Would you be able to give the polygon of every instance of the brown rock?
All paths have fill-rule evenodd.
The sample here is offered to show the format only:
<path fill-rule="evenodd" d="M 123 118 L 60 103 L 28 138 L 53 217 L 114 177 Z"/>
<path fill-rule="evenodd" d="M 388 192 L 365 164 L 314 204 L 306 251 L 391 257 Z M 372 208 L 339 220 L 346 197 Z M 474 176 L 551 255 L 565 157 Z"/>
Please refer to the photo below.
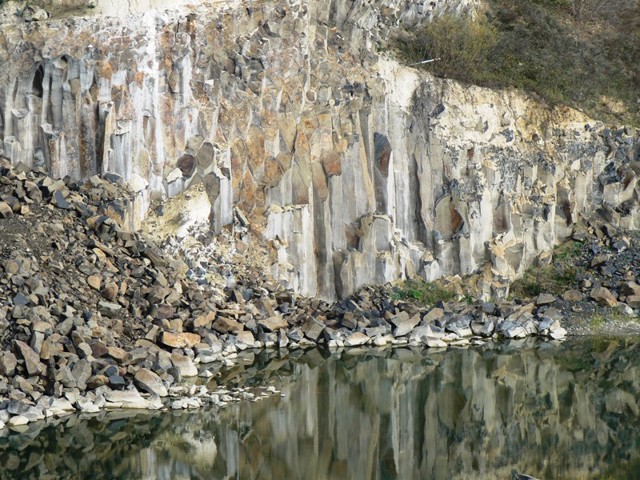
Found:
<path fill-rule="evenodd" d="M 335 150 L 331 150 L 323 154 L 321 159 L 322 165 L 327 176 L 332 176 L 341 175 L 342 171 L 341 164 L 341 158 L 339 153 Z"/>
<path fill-rule="evenodd" d="M 107 346 L 108 354 L 108 355 L 119 363 L 122 363 L 126 357 L 127 356 L 127 352 L 123 349 L 115 346 L 109 346 L 108 348 Z"/>
<path fill-rule="evenodd" d="M 184 154 L 178 159 L 177 166 L 180 170 L 184 177 L 191 177 L 195 171 L 196 165 L 196 159 L 192 155 L 188 154 Z"/>
<path fill-rule="evenodd" d="M 110 301 L 114 301 L 117 297 L 119 292 L 119 288 L 117 284 L 115 282 L 112 282 L 105 284 L 104 288 L 103 288 L 101 294 L 102 292 L 103 297 Z"/>
<path fill-rule="evenodd" d="M 206 314 L 201 315 L 197 317 L 194 321 L 194 328 L 204 328 L 208 329 L 212 327 L 211 326 L 216 316 L 215 312 L 211 311 Z"/>
<path fill-rule="evenodd" d="M 168 304 L 162 304 L 157 306 L 156 317 L 159 319 L 169 319 L 173 317 L 175 313 L 175 310 L 173 306 Z"/>
<path fill-rule="evenodd" d="M 640 295 L 630 295 L 626 297 L 626 302 L 629 307 L 634 308 L 640 308 Z"/>
<path fill-rule="evenodd" d="M 236 336 L 236 342 L 246 345 L 250 347 L 254 345 L 255 339 L 251 331 L 241 331 L 243 332 L 239 332 Z"/>
<path fill-rule="evenodd" d="M 621 295 L 628 296 L 636 296 L 640 295 L 640 285 L 634 282 L 623 282 L 618 289 Z"/>
<path fill-rule="evenodd" d="M 258 321 L 258 325 L 261 325 L 266 331 L 274 332 L 280 329 L 287 328 L 288 324 L 286 320 L 281 316 L 275 315 L 263 320 Z"/>
<path fill-rule="evenodd" d="M 595 267 L 603 265 L 608 261 L 610 257 L 606 254 L 602 254 L 597 256 L 592 259 L 591 263 L 591 267 Z"/>
<path fill-rule="evenodd" d="M 420 321 L 420 316 L 418 313 L 411 318 L 407 312 L 400 312 L 400 313 L 390 318 L 389 321 L 391 323 L 395 326 L 394 335 L 396 337 L 400 337 L 409 334 L 413 329 Z"/>
<path fill-rule="evenodd" d="M 87 277 L 87 284 L 92 288 L 99 291 L 100 290 L 102 281 L 100 276 L 94 275 L 90 275 L 92 276 Z"/>
<path fill-rule="evenodd" d="M 8 218 L 13 216 L 13 211 L 9 204 L 5 202 L 0 202 L 0 217 L 4 218 Z"/>
<path fill-rule="evenodd" d="M 93 342 L 90 346 L 92 351 L 92 355 L 96 358 L 100 358 L 108 355 L 109 351 L 109 350 L 104 343 L 100 342 Z"/>
<path fill-rule="evenodd" d="M 173 365 L 180 373 L 181 377 L 192 377 L 197 375 L 198 371 L 192 360 L 188 357 L 179 353 L 173 353 L 171 356 L 171 361 Z"/>
<path fill-rule="evenodd" d="M 615 307 L 617 304 L 617 300 L 610 290 L 604 287 L 597 287 L 592 289 L 590 293 L 590 297 L 601 305 L 611 307 Z"/>
<path fill-rule="evenodd" d="M 212 326 L 214 330 L 224 334 L 227 333 L 234 333 L 242 331 L 244 329 L 244 325 L 232 319 L 224 317 L 217 317 Z"/>
<path fill-rule="evenodd" d="M 574 302 L 581 301 L 583 297 L 582 293 L 578 290 L 569 290 L 565 292 L 563 296 L 563 300 L 571 302 Z"/>
<path fill-rule="evenodd" d="M 161 342 L 165 345 L 171 348 L 178 348 L 193 347 L 199 343 L 200 343 L 201 339 L 200 335 L 193 333 L 181 333 L 163 332 L 161 336 Z"/>

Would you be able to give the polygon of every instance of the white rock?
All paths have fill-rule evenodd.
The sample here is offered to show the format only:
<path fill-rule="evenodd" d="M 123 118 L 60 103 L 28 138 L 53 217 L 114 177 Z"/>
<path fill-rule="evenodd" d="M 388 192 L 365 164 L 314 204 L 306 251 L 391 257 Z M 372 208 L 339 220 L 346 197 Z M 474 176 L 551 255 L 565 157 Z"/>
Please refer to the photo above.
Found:
<path fill-rule="evenodd" d="M 28 424 L 29 423 L 29 419 L 25 416 L 21 415 L 18 415 L 11 417 L 8 423 L 9 427 L 24 425 Z"/>

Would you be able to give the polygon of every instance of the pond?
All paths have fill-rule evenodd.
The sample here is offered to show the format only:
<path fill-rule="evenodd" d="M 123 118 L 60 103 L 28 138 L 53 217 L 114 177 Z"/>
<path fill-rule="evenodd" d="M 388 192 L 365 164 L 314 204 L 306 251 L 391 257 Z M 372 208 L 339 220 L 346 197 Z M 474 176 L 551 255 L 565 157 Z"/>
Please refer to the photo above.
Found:
<path fill-rule="evenodd" d="M 509 479 L 513 469 L 543 479 L 640 478 L 640 340 L 636 338 L 588 338 L 555 344 L 526 341 L 436 352 L 404 349 L 346 351 L 332 354 L 317 349 L 283 354 L 264 352 L 221 374 L 215 381 L 227 385 L 274 385 L 283 392 L 258 402 L 239 402 L 218 410 L 203 410 L 191 413 L 162 412 L 154 414 L 112 413 L 90 418 L 71 417 L 47 426 L 30 426 L 26 432 L 0 437 L 0 478 L 153 479 Z"/>

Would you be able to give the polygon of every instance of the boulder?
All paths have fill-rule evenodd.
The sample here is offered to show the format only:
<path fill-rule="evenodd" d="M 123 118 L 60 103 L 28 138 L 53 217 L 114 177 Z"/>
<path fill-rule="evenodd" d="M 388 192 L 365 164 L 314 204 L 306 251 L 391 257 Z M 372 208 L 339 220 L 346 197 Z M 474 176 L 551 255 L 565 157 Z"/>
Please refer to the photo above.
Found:
<path fill-rule="evenodd" d="M 356 332 L 351 334 L 344 340 L 344 346 L 349 347 L 361 346 L 366 344 L 370 342 L 370 337 L 360 332 Z"/>
<path fill-rule="evenodd" d="M 137 387 L 145 391 L 163 398 L 168 395 L 168 392 L 162 381 L 158 375 L 149 369 L 143 368 L 136 372 L 135 377 L 135 383 Z"/>
<path fill-rule="evenodd" d="M 161 343 L 171 348 L 184 348 L 186 347 L 191 348 L 200 343 L 201 339 L 200 335 L 193 333 L 181 333 L 163 332 L 161 336 Z"/>
<path fill-rule="evenodd" d="M 287 328 L 288 324 L 286 320 L 280 315 L 275 315 L 263 320 L 259 320 L 257 323 L 261 326 L 267 331 L 274 332 L 280 329 Z"/>
<path fill-rule="evenodd" d="M 590 297 L 601 305 L 609 307 L 615 307 L 617 304 L 617 299 L 610 290 L 604 287 L 597 287 L 592 289 L 590 293 Z"/>
<path fill-rule="evenodd" d="M 179 372 L 182 377 L 193 377 L 198 375 L 198 371 L 192 360 L 188 356 L 175 352 L 171 354 L 171 360 L 172 364 Z"/>
<path fill-rule="evenodd" d="M 17 364 L 17 358 L 12 352 L 8 351 L 3 351 L 0 357 L 0 374 L 5 376 L 10 377 L 14 375 Z"/>
<path fill-rule="evenodd" d="M 418 323 L 420 323 L 421 319 L 419 314 L 414 315 L 410 317 L 407 312 L 402 312 L 390 318 L 389 317 L 389 321 L 395 328 L 393 332 L 394 337 L 401 337 L 409 334 Z"/>
<path fill-rule="evenodd" d="M 578 290 L 573 289 L 566 291 L 563 295 L 563 300 L 570 302 L 575 302 L 582 301 L 583 297 L 582 293 Z"/>
<path fill-rule="evenodd" d="M 45 365 L 40 362 L 40 356 L 28 345 L 22 341 L 16 340 L 15 345 L 19 353 L 25 361 L 25 366 L 29 375 L 31 376 L 38 375 L 42 374 L 45 370 Z"/>
<path fill-rule="evenodd" d="M 541 306 L 550 304 L 555 302 L 556 301 L 556 297 L 554 295 L 546 293 L 541 293 L 537 298 L 535 303 L 537 306 Z"/>
<path fill-rule="evenodd" d="M 220 333 L 224 334 L 229 333 L 236 333 L 244 330 L 244 325 L 237 321 L 230 318 L 218 316 L 212 325 L 212 328 Z"/>
<path fill-rule="evenodd" d="M 321 322 L 310 316 L 301 327 L 303 334 L 310 340 L 317 342 L 321 335 L 325 327 Z"/>

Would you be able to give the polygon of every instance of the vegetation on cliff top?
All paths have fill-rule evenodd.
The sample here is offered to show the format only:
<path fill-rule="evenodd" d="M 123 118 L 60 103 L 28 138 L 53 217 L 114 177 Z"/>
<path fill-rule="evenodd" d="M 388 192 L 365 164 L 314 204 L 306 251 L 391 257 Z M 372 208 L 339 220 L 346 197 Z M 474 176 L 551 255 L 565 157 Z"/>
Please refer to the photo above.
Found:
<path fill-rule="evenodd" d="M 552 104 L 566 104 L 579 109 L 595 118 L 616 123 L 640 124 L 640 2 L 635 0 L 488 0 L 489 9 L 475 18 L 446 16 L 440 17 L 425 25 L 414 33 L 396 37 L 395 43 L 405 60 L 411 64 L 434 58 L 440 59 L 423 67 L 438 76 L 494 88 L 513 87 L 533 92 Z"/>

